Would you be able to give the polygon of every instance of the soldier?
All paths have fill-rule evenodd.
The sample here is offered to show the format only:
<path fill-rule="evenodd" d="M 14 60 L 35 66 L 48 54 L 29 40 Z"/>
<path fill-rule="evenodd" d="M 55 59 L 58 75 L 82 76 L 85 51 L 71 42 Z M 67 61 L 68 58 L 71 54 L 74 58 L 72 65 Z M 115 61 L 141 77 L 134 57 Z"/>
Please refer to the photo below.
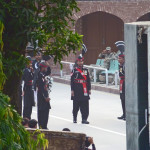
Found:
<path fill-rule="evenodd" d="M 24 103 L 23 114 L 23 118 L 26 118 L 31 119 L 32 107 L 33 105 L 34 107 L 34 94 L 32 89 L 33 75 L 33 71 L 31 57 L 29 56 L 26 57 L 29 59 L 29 63 L 25 69 L 24 72 L 23 77 L 24 85 L 23 89 Z"/>
<path fill-rule="evenodd" d="M 106 55 L 104 59 L 104 67 L 108 69 L 109 69 L 110 65 L 110 61 L 115 59 L 115 56 L 113 52 L 112 52 L 110 47 L 107 47 L 106 50 L 107 51 Z"/>
<path fill-rule="evenodd" d="M 47 70 L 47 65 L 43 62 L 39 64 L 40 68 L 40 70 L 38 74 L 37 84 L 38 86 L 38 97 L 37 95 L 38 99 L 38 120 L 39 128 L 46 129 L 47 129 L 47 126 L 49 114 L 49 109 L 51 109 L 50 102 L 50 100 L 47 86 L 47 82 L 45 78 Z"/>
<path fill-rule="evenodd" d="M 32 87 L 34 90 L 34 97 L 35 105 L 37 105 L 37 88 L 36 90 L 37 85 L 35 84 L 37 84 L 37 80 L 39 69 L 39 63 L 41 62 L 42 56 L 41 52 L 37 52 L 35 58 L 35 59 L 32 64 L 34 71 L 33 85 Z"/>
<path fill-rule="evenodd" d="M 88 123 L 87 119 L 89 115 L 89 101 L 90 97 L 89 96 L 91 93 L 91 85 L 89 75 L 89 73 L 87 69 L 83 68 L 83 64 L 84 58 L 81 56 L 79 56 L 77 60 L 77 67 L 74 69 L 73 69 L 71 77 L 71 98 L 73 101 L 73 122 L 76 123 L 77 123 L 77 116 L 79 109 L 80 109 L 82 116 L 82 123 L 85 124 L 89 124 L 89 121 Z"/>
<path fill-rule="evenodd" d="M 115 56 L 116 54 L 115 53 L 111 51 L 111 47 L 106 47 L 106 50 L 103 50 L 103 52 L 99 54 L 99 58 L 102 59 L 104 59 L 104 63 L 103 67 L 107 69 L 109 69 L 110 65 L 110 61 L 113 60 L 117 59 L 116 58 Z"/>
<path fill-rule="evenodd" d="M 32 64 L 34 70 L 34 74 L 33 85 L 34 90 L 36 91 L 36 83 L 39 70 L 39 65 L 42 59 L 42 55 L 41 52 L 37 52 L 35 58 L 35 59 Z"/>
<path fill-rule="evenodd" d="M 122 105 L 123 115 L 120 117 L 117 118 L 120 119 L 126 120 L 125 107 L 125 62 L 124 55 L 122 54 L 120 54 L 118 58 L 119 63 L 120 63 L 119 67 L 119 71 L 120 83 L 120 97 Z"/>

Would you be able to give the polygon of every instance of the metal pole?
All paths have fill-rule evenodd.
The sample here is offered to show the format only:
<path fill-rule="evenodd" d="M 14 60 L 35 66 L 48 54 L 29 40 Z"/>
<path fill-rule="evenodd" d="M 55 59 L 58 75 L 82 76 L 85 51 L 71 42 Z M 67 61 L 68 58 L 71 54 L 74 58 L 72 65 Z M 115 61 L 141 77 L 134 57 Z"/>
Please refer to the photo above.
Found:
<path fill-rule="evenodd" d="M 108 86 L 108 70 L 106 68 L 106 86 Z"/>
<path fill-rule="evenodd" d="M 94 83 L 96 83 L 96 69 L 94 69 Z"/>
<path fill-rule="evenodd" d="M 60 70 L 60 76 L 62 79 L 63 75 L 63 70 Z"/>

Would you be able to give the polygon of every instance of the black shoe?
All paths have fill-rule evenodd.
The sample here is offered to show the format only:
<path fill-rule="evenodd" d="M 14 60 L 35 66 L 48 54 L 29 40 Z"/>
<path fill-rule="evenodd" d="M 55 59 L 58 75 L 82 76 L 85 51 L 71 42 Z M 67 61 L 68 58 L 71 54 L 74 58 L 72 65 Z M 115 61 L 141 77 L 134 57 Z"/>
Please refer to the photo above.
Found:
<path fill-rule="evenodd" d="M 124 116 L 123 120 L 126 121 L 126 118 Z"/>
<path fill-rule="evenodd" d="M 125 118 L 123 114 L 120 118 L 119 116 L 118 119 L 124 119 Z"/>
<path fill-rule="evenodd" d="M 84 120 L 83 119 L 82 124 L 88 124 L 90 123 L 86 120 Z"/>
<path fill-rule="evenodd" d="M 77 118 L 73 118 L 73 123 L 77 123 Z"/>

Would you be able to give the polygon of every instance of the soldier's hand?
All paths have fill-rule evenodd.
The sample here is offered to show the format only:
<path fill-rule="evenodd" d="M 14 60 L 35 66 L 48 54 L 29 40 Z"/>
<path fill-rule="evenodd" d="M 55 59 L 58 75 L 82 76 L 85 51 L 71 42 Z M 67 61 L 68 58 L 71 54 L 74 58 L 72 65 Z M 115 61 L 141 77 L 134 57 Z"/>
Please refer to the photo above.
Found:
<path fill-rule="evenodd" d="M 45 61 L 45 63 L 48 67 L 49 65 L 48 61 Z"/>
<path fill-rule="evenodd" d="M 30 67 L 32 73 L 33 71 L 34 73 L 33 67 Z"/>
<path fill-rule="evenodd" d="M 74 91 L 71 91 L 71 96 L 74 96 Z"/>
<path fill-rule="evenodd" d="M 50 100 L 50 98 L 46 98 L 46 102 L 49 102 Z"/>
<path fill-rule="evenodd" d="M 21 96 L 24 96 L 25 92 L 23 91 Z"/>
<path fill-rule="evenodd" d="M 93 139 L 93 137 L 89 137 L 88 140 L 90 144 L 94 144 Z"/>
<path fill-rule="evenodd" d="M 91 90 L 89 90 L 89 95 L 91 95 Z"/>

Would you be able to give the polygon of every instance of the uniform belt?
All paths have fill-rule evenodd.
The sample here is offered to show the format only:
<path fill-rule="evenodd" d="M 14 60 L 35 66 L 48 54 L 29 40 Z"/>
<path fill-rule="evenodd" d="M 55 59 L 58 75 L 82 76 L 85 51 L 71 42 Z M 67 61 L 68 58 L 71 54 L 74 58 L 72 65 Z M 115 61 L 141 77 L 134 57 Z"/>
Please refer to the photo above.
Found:
<path fill-rule="evenodd" d="M 125 79 L 125 77 L 120 77 L 120 79 Z"/>
<path fill-rule="evenodd" d="M 76 83 L 86 83 L 86 80 L 75 80 Z"/>
<path fill-rule="evenodd" d="M 31 80 L 27 82 L 27 85 L 32 85 L 33 81 L 34 80 Z"/>

